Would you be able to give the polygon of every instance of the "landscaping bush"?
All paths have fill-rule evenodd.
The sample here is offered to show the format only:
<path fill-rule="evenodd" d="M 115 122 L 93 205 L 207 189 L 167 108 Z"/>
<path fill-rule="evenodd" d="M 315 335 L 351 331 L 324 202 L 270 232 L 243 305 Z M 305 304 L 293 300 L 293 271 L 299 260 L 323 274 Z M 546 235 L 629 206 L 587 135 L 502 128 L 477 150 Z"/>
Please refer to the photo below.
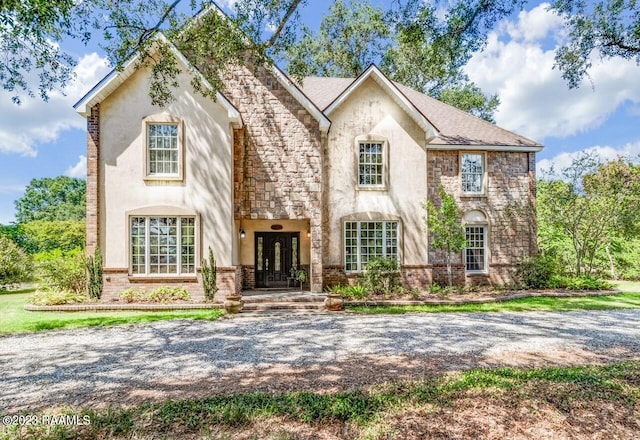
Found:
<path fill-rule="evenodd" d="M 101 296 L 103 285 L 102 255 L 100 250 L 97 246 L 92 257 L 86 257 L 85 262 L 87 273 L 87 290 L 90 298 L 97 300 L 99 300 Z"/>
<path fill-rule="evenodd" d="M 139 302 L 145 301 L 147 297 L 146 293 L 144 290 L 137 288 L 129 288 L 119 293 L 119 298 L 123 300 L 128 303 Z"/>
<path fill-rule="evenodd" d="M 31 258 L 10 239 L 8 237 L 0 236 L 0 288 L 26 281 L 31 278 L 33 266 Z"/>
<path fill-rule="evenodd" d="M 202 280 L 205 299 L 207 301 L 214 301 L 215 294 L 218 290 L 217 283 L 217 264 L 212 250 L 209 246 L 209 259 L 202 259 L 201 266 Z"/>
<path fill-rule="evenodd" d="M 60 258 L 50 261 L 43 261 L 38 266 L 40 275 L 43 281 L 46 290 L 72 292 L 78 294 L 84 294 L 86 289 L 87 279 L 85 268 L 85 262 L 81 248 L 71 253 L 62 253 Z"/>
<path fill-rule="evenodd" d="M 186 289 L 179 287 L 162 286 L 153 290 L 148 296 L 148 300 L 152 302 L 172 302 L 181 300 L 185 301 L 189 301 L 191 297 L 189 293 Z"/>
<path fill-rule="evenodd" d="M 400 287 L 400 273 L 397 260 L 392 258 L 376 257 L 368 261 L 364 272 L 362 278 L 364 286 L 370 294 L 383 294 L 387 295 L 392 293 Z"/>
<path fill-rule="evenodd" d="M 515 277 L 517 281 L 523 288 L 532 289 L 542 289 L 550 287 L 550 282 L 556 270 L 557 265 L 554 258 L 545 254 L 538 254 L 538 255 L 528 258 L 520 262 L 517 266 Z"/>
<path fill-rule="evenodd" d="M 330 291 L 338 293 L 345 299 L 352 300 L 362 300 L 368 298 L 369 294 L 368 290 L 362 285 L 358 284 L 351 286 L 333 286 Z"/>
<path fill-rule="evenodd" d="M 561 283 L 565 285 L 559 286 L 565 288 L 569 290 L 608 290 L 613 288 L 613 285 L 610 283 L 601 279 L 595 278 L 588 275 L 577 277 L 568 277 L 560 278 Z"/>
<path fill-rule="evenodd" d="M 27 301 L 31 304 L 38 305 L 54 305 L 71 304 L 82 303 L 87 300 L 87 296 L 83 293 L 79 293 L 67 291 L 44 290 L 42 291 L 38 291 Z"/>

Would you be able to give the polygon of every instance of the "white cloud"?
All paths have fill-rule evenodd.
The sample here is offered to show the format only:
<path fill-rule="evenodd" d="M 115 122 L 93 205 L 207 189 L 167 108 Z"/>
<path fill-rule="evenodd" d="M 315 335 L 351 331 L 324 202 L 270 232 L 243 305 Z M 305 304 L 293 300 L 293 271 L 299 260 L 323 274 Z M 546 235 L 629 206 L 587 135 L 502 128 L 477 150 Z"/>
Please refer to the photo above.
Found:
<path fill-rule="evenodd" d="M 71 166 L 65 171 L 65 175 L 69 177 L 80 178 L 86 178 L 87 168 L 86 160 L 86 156 L 80 154 L 78 162 L 75 165 Z"/>
<path fill-rule="evenodd" d="M 625 102 L 640 103 L 640 83 L 638 79 L 638 67 L 633 60 L 611 59 L 604 63 L 595 58 L 590 73 L 593 84 L 586 78 L 579 89 L 570 90 L 557 69 L 553 69 L 555 48 L 545 48 L 547 36 L 553 35 L 556 41 L 563 38 L 562 20 L 547 10 L 548 4 L 542 4 L 529 11 L 521 12 L 516 21 L 505 21 L 490 35 L 486 49 L 481 53 L 476 54 L 468 64 L 466 70 L 471 79 L 487 92 L 498 93 L 501 103 L 496 112 L 495 118 L 498 125 L 540 141 L 549 136 L 566 137 L 595 128 L 602 124 L 612 112 Z"/>
<path fill-rule="evenodd" d="M 109 70 L 106 58 L 102 58 L 96 52 L 81 57 L 75 70 L 76 78 L 64 89 L 66 96 L 59 92 L 51 92 L 48 103 L 38 99 L 24 98 L 21 105 L 17 106 L 11 102 L 11 93 L 4 91 L 0 91 L 0 112 L 3 116 L 0 122 L 0 153 L 18 154 L 35 157 L 37 153 L 37 145 L 56 140 L 62 131 L 76 128 L 84 130 L 85 122 L 75 111 L 72 106 L 88 89 L 96 84 Z"/>
<path fill-rule="evenodd" d="M 0 194 L 20 194 L 24 192 L 26 188 L 26 185 L 22 184 L 0 184 Z"/>
<path fill-rule="evenodd" d="M 636 141 L 619 147 L 607 146 L 593 146 L 580 150 L 568 153 L 568 152 L 561 153 L 550 159 L 543 159 L 538 161 L 536 166 L 538 175 L 542 176 L 544 171 L 549 171 L 552 166 L 556 174 L 563 169 L 571 165 L 574 159 L 586 153 L 596 153 L 603 162 L 613 161 L 620 157 L 624 157 L 636 162 L 640 162 L 640 141 Z"/>

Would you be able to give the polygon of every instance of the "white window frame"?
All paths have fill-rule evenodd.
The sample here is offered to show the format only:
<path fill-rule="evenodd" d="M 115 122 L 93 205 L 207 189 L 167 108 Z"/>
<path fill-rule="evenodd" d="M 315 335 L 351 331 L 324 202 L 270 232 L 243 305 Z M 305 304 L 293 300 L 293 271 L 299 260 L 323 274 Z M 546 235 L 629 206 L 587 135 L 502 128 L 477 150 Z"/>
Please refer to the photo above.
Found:
<path fill-rule="evenodd" d="M 464 225 L 465 229 L 465 237 L 467 240 L 467 245 L 464 250 L 464 256 L 463 254 L 465 269 L 466 274 L 484 274 L 488 273 L 488 256 L 489 252 L 488 239 L 488 224 L 477 224 L 471 223 Z M 468 260 L 467 251 L 474 249 L 482 249 L 483 255 L 482 266 L 483 264 L 483 269 L 479 270 L 470 270 L 468 264 Z M 467 228 L 474 228 L 482 230 L 482 247 L 468 247 L 469 243 L 468 239 L 468 235 Z"/>
<path fill-rule="evenodd" d="M 196 277 L 197 271 L 198 239 L 198 225 L 197 216 L 191 215 L 183 215 L 161 214 L 157 215 L 137 214 L 131 214 L 128 218 L 129 244 L 128 242 L 129 264 L 129 272 L 131 276 L 136 277 L 154 278 L 181 277 Z M 151 244 L 150 223 L 152 218 L 174 218 L 176 221 L 176 252 L 175 256 L 176 262 L 176 271 L 169 273 L 151 273 Z M 133 261 L 135 256 L 133 238 L 133 225 L 132 223 L 134 218 L 145 218 L 144 227 L 144 273 L 134 273 L 133 267 L 134 267 Z M 182 240 L 183 236 L 182 227 L 182 219 L 191 219 L 193 231 L 193 264 L 193 271 L 182 272 Z"/>
<path fill-rule="evenodd" d="M 388 143 L 386 139 L 382 137 L 373 135 L 366 135 L 364 136 L 358 136 L 355 141 L 355 169 L 356 187 L 361 190 L 387 190 L 388 172 L 388 162 L 389 158 Z M 370 184 L 360 184 L 360 174 L 360 150 L 361 146 L 369 144 L 368 145 L 376 144 L 380 145 L 381 150 L 380 155 L 382 161 L 380 165 L 381 168 L 381 172 L 375 174 L 380 176 L 380 183 Z M 378 166 L 378 164 L 372 162 L 370 163 L 364 163 L 365 166 Z"/>
<path fill-rule="evenodd" d="M 486 157 L 486 153 L 482 152 L 472 151 L 460 151 L 459 161 L 460 165 L 459 167 L 460 171 L 460 188 L 462 196 L 473 196 L 484 195 L 486 194 L 487 174 Z M 480 181 L 481 186 L 480 191 L 465 191 L 464 184 L 465 179 L 464 176 L 463 165 L 465 156 L 471 156 L 469 155 L 477 156 L 481 156 L 482 170 Z M 478 172 L 473 174 L 479 174 Z"/>
<path fill-rule="evenodd" d="M 401 251 L 400 240 L 401 234 L 399 220 L 343 220 L 343 263 L 345 272 L 350 273 L 357 273 L 364 270 L 362 259 L 363 255 L 362 250 L 362 223 L 382 223 L 382 231 L 382 255 L 372 254 L 368 254 L 369 259 L 377 257 L 384 257 L 388 258 L 394 255 L 387 252 L 388 246 L 395 247 L 395 257 L 398 262 L 400 261 L 400 249 Z M 354 248 L 354 245 L 347 246 L 348 241 L 347 234 L 347 223 L 356 223 L 356 236 L 355 238 L 356 242 L 355 246 L 356 254 L 356 269 L 348 269 L 347 264 L 347 256 L 351 254 L 347 251 Z M 395 245 L 387 243 L 387 228 L 390 223 L 395 224 L 395 237 L 389 238 L 395 241 Z M 353 240 L 354 237 L 349 238 Z"/>
<path fill-rule="evenodd" d="M 144 146 L 143 147 L 144 155 L 143 159 L 144 167 L 144 180 L 182 181 L 184 175 L 183 171 L 184 167 L 184 125 L 182 119 L 163 113 L 156 115 L 152 115 L 143 119 L 142 128 Z M 153 125 L 171 125 L 177 127 L 177 172 L 173 173 L 151 173 L 150 156 L 151 151 L 150 147 L 149 127 Z"/>

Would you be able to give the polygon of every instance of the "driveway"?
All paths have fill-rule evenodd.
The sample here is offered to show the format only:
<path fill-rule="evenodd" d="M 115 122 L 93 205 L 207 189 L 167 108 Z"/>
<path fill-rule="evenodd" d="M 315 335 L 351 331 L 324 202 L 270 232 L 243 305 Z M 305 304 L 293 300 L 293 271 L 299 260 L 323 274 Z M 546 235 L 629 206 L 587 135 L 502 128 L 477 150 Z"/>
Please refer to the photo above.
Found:
<path fill-rule="evenodd" d="M 549 312 L 507 313 L 377 315 L 321 314 L 316 316 L 236 317 L 211 322 L 180 320 L 145 324 L 46 332 L 0 337 L 0 412 L 10 413 L 60 404 L 96 406 L 133 404 L 142 401 L 205 396 L 209 394 L 250 391 L 281 392 L 291 390 L 335 391 L 370 385 L 392 379 L 410 379 L 480 366 L 536 366 L 599 363 L 640 357 L 640 310 L 553 313 Z"/>

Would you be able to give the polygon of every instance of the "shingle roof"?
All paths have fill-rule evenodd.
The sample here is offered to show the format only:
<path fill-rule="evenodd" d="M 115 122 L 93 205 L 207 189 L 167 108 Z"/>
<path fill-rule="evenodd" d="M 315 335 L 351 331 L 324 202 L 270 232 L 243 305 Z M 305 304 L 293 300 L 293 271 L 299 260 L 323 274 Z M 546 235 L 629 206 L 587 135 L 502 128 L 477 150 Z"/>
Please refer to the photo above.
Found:
<path fill-rule="evenodd" d="M 438 136 L 430 141 L 429 145 L 437 146 L 456 145 L 486 146 L 525 147 L 542 147 L 539 143 L 504 129 L 403 85 L 398 83 L 394 82 L 399 91 L 416 107 L 418 111 L 434 125 L 438 131 Z M 352 78 L 316 77 L 305 77 L 301 88 L 304 94 L 323 111 L 355 80 Z"/>

